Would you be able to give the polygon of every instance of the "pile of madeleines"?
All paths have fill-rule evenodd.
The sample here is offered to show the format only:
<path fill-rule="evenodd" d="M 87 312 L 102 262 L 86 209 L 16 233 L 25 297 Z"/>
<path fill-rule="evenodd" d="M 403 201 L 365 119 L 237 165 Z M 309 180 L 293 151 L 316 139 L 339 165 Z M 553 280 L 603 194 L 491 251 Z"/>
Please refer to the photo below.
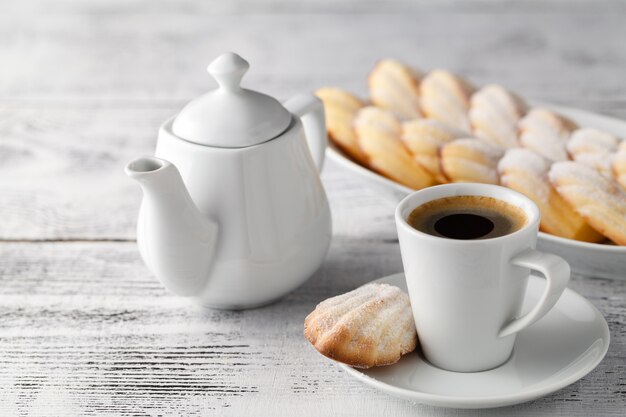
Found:
<path fill-rule="evenodd" d="M 529 107 L 523 99 L 500 85 L 490 84 L 478 89 L 461 77 L 445 70 L 433 70 L 423 76 L 415 69 L 395 60 L 385 59 L 378 62 L 368 76 L 369 98 L 367 102 L 346 91 L 331 87 L 319 89 L 316 94 L 324 103 L 328 133 L 334 144 L 354 161 L 399 183 L 416 190 L 433 185 L 452 182 L 473 182 L 503 185 L 525 194 L 537 204 L 541 212 L 541 230 L 554 235 L 580 241 L 626 245 L 626 143 L 609 133 L 588 127 L 581 127 L 557 112 L 542 107 Z"/>

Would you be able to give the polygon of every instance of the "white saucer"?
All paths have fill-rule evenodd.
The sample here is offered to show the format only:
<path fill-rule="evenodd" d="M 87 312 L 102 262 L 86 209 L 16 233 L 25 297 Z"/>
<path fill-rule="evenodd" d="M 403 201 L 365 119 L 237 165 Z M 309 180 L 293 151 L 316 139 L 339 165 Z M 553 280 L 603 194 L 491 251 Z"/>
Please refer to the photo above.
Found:
<path fill-rule="evenodd" d="M 505 406 L 533 400 L 554 392 L 582 378 L 598 365 L 608 350 L 610 337 L 607 323 L 601 314 L 589 301 L 567 288 L 553 310 L 536 323 L 518 335 L 512 357 L 502 366 L 492 370 L 475 373 L 459 373 L 442 370 L 426 362 L 419 351 L 408 354 L 394 365 L 366 370 L 352 368 L 346 365 L 341 365 L 348 373 L 365 383 L 388 394 L 412 401 L 436 406 L 458 408 L 485 408 Z M 524 304 L 525 311 L 535 304 L 542 292 L 545 280 L 531 275 Z M 383 282 L 398 286 L 406 292 L 405 274 L 399 273 L 382 278 L 373 282 Z"/>

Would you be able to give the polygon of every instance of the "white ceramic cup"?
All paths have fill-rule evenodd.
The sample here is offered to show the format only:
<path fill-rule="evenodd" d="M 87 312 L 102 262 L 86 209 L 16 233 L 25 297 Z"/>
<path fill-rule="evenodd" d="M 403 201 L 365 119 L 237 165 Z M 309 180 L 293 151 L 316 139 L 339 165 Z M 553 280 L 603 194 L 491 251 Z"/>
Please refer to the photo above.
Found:
<path fill-rule="evenodd" d="M 474 372 L 491 369 L 505 363 L 512 353 L 516 334 L 542 317 L 553 307 L 566 287 L 570 274 L 569 265 L 560 257 L 535 250 L 540 215 L 537 206 L 522 194 L 500 186 L 468 183 L 457 183 L 432 187 L 412 193 L 399 203 L 395 216 L 406 280 L 421 348 L 426 359 L 436 366 L 448 370 L 462 372 Z M 505 236 L 480 240 L 460 240 L 438 237 L 416 230 L 407 221 L 409 214 L 417 207 L 432 200 L 461 195 L 487 196 L 507 202 L 522 209 L 528 219 L 523 227 Z M 543 274 L 547 282 L 542 298 L 528 313 L 519 317 L 531 268 Z"/>

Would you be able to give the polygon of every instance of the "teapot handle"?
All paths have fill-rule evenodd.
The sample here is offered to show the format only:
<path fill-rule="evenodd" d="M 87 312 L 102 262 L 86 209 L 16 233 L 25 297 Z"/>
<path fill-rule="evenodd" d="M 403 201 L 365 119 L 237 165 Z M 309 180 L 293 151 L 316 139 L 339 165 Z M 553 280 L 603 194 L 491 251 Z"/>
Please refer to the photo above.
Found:
<path fill-rule="evenodd" d="M 328 144 L 328 139 L 326 129 L 324 109 L 322 101 L 313 95 L 307 94 L 302 94 L 294 97 L 282 104 L 292 113 L 301 118 L 304 129 L 305 135 L 311 154 L 319 172 L 322 170 L 325 156 L 325 151 Z"/>

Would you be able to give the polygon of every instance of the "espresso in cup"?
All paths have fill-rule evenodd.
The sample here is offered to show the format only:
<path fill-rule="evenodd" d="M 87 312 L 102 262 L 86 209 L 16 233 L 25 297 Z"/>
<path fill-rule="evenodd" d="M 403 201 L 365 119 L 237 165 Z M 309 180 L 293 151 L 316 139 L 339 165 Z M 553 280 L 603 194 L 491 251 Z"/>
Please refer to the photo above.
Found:
<path fill-rule="evenodd" d="M 507 202 L 489 196 L 461 195 L 442 198 L 430 201 L 415 208 L 408 217 L 408 223 L 414 228 L 422 232 L 435 236 L 452 239 L 469 240 L 496 238 L 510 234 L 520 229 L 528 222 L 523 210 Z"/>
<path fill-rule="evenodd" d="M 516 334 L 531 325 L 551 310 L 566 287 L 569 277 L 569 265 L 556 255 L 537 251 L 535 247 L 540 219 L 539 210 L 535 203 L 527 197 L 513 190 L 489 184 L 453 183 L 425 188 L 409 195 L 398 204 L 395 216 L 407 287 L 422 353 L 431 364 L 447 370 L 461 372 L 478 372 L 499 366 L 511 358 Z M 548 282 L 539 300 L 526 314 L 522 314 L 527 282 L 531 269 L 540 272 Z"/>

